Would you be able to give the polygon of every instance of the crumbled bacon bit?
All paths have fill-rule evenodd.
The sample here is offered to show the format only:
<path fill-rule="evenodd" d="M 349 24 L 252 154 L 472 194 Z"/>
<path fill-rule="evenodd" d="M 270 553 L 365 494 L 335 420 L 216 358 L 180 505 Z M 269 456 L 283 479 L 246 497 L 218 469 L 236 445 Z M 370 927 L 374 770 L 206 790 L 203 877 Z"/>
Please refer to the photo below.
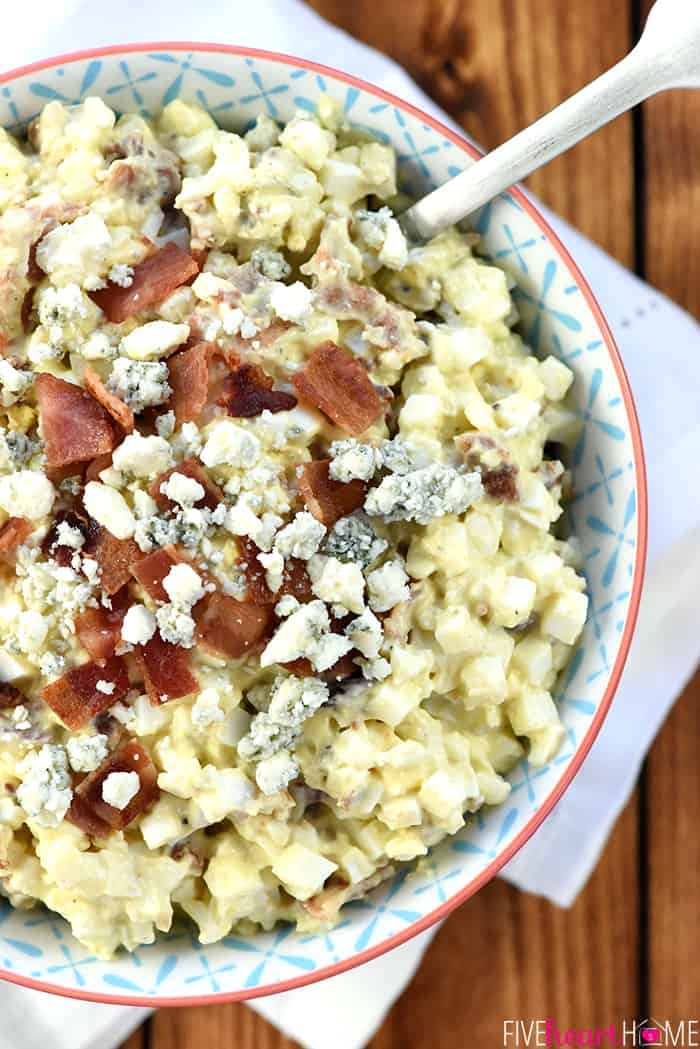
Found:
<path fill-rule="evenodd" d="M 89 534 L 81 553 L 96 560 L 100 570 L 99 580 L 102 591 L 109 596 L 116 593 L 131 579 L 132 567 L 145 556 L 133 539 L 121 540 L 116 538 L 105 528 L 96 525 L 91 520 Z"/>
<path fill-rule="evenodd" d="M 225 408 L 229 416 L 248 418 L 257 416 L 266 410 L 274 413 L 293 409 L 297 403 L 297 398 L 286 392 L 273 390 L 273 379 L 257 365 L 243 363 L 224 380 L 224 391 L 217 403 Z"/>
<path fill-rule="evenodd" d="M 93 660 L 97 662 L 104 662 L 112 657 L 121 639 L 121 628 L 129 603 L 128 588 L 124 587 L 113 596 L 111 610 L 101 606 L 96 608 L 88 607 L 75 619 L 75 630 L 77 638 Z"/>
<path fill-rule="evenodd" d="M 211 479 L 206 471 L 196 459 L 187 459 L 160 475 L 150 486 L 149 493 L 161 510 L 175 509 L 176 504 L 161 492 L 161 486 L 175 473 L 182 474 L 197 481 L 205 490 L 204 496 L 193 505 L 198 506 L 205 506 L 213 510 L 224 498 L 222 490 Z"/>
<path fill-rule="evenodd" d="M 22 692 L 17 688 L 7 683 L 2 683 L 0 686 L 0 710 L 5 710 L 12 709 L 26 702 L 26 698 Z"/>
<path fill-rule="evenodd" d="M 350 514 L 363 505 L 368 485 L 357 479 L 344 483 L 333 480 L 329 475 L 330 458 L 301 464 L 297 469 L 297 482 L 299 491 L 304 502 L 313 516 L 330 528 L 341 518 Z"/>
<path fill-rule="evenodd" d="M 232 597 L 218 592 L 209 595 L 200 605 L 201 610 L 197 616 L 197 638 L 204 647 L 221 655 L 231 658 L 240 658 L 261 647 L 271 635 L 274 623 L 274 614 L 270 606 L 238 601 Z"/>
<path fill-rule="evenodd" d="M 190 653 L 187 649 L 165 642 L 157 632 L 147 644 L 136 649 L 136 656 L 143 672 L 145 686 L 151 703 L 156 705 L 199 692 L 199 685 L 190 668 Z"/>
<path fill-rule="evenodd" d="M 273 593 L 266 584 L 265 570 L 258 559 L 261 550 L 254 542 L 246 537 L 238 537 L 237 542 L 240 553 L 240 560 L 244 568 L 247 584 L 247 601 L 255 605 L 274 605 L 283 595 L 292 595 L 303 604 L 313 598 L 311 582 L 304 561 L 290 557 L 285 561 L 282 584 L 279 590 Z"/>
<path fill-rule="evenodd" d="M 57 512 L 42 544 L 42 552 L 61 566 L 66 567 L 70 566 L 75 550 L 65 545 L 57 543 L 60 524 L 65 523 L 72 528 L 79 530 L 86 540 L 91 531 L 87 518 L 74 510 L 65 510 Z"/>
<path fill-rule="evenodd" d="M 42 373 L 36 376 L 35 383 L 48 466 L 54 468 L 89 460 L 112 451 L 118 441 L 108 413 L 92 396 L 80 387 L 46 373 Z"/>
<path fill-rule="evenodd" d="M 194 421 L 201 413 L 207 404 L 209 387 L 209 367 L 214 348 L 212 344 L 202 341 L 177 353 L 168 360 L 169 383 L 173 392 L 164 408 L 175 412 L 177 428 L 187 422 Z"/>
<path fill-rule="evenodd" d="M 319 408 L 336 424 L 354 435 L 362 434 L 384 411 L 382 402 L 363 365 L 348 352 L 330 340 L 316 348 L 293 378 L 294 385 L 303 399 Z"/>
<path fill-rule="evenodd" d="M 134 416 L 130 407 L 118 397 L 109 391 L 96 371 L 88 366 L 85 370 L 83 378 L 85 387 L 90 394 L 101 404 L 126 434 L 132 433 L 134 429 Z"/>
<path fill-rule="evenodd" d="M 510 502 L 517 501 L 518 495 L 516 479 L 518 471 L 517 464 L 504 463 L 498 467 L 492 469 L 488 468 L 482 469 L 481 476 L 484 489 L 488 495 L 497 500 Z"/>
<path fill-rule="evenodd" d="M 342 656 L 335 664 L 327 670 L 319 674 L 313 667 L 310 661 L 304 657 L 282 664 L 283 668 L 298 677 L 305 677 L 318 676 L 324 681 L 331 684 L 359 675 L 361 669 L 353 662 L 353 650 Z"/>
<path fill-rule="evenodd" d="M 148 754 L 137 742 L 132 740 L 124 744 L 105 759 L 99 767 L 85 777 L 75 788 L 73 801 L 66 818 L 92 836 L 105 837 L 112 831 L 124 829 L 153 805 L 160 793 L 157 783 L 157 771 Z M 138 774 L 141 788 L 124 809 L 115 808 L 104 801 L 102 795 L 102 785 L 112 772 L 133 772 Z"/>
<path fill-rule="evenodd" d="M 125 696 L 129 689 L 129 679 L 125 662 L 119 657 L 114 656 L 103 664 L 95 662 L 88 663 L 71 669 L 43 689 L 42 696 L 46 703 L 69 728 L 78 729 L 97 714 L 106 709 Z M 115 685 L 113 692 L 108 695 L 96 689 L 97 681 L 108 681 Z"/>
<path fill-rule="evenodd" d="M 457 435 L 453 440 L 467 467 L 480 470 L 483 486 L 488 495 L 499 501 L 513 502 L 518 499 L 517 482 L 518 466 L 510 462 L 507 450 L 490 435 L 477 431 Z"/>
<path fill-rule="evenodd" d="M 17 547 L 26 541 L 33 529 L 33 525 L 28 519 L 21 517 L 10 517 L 0 529 L 0 558 L 4 559 L 13 554 Z"/>
<path fill-rule="evenodd" d="M 121 323 L 138 312 L 158 305 L 176 289 L 190 280 L 199 272 L 199 267 L 192 257 L 172 241 L 134 267 L 133 280 L 127 288 L 111 283 L 105 288 L 91 293 L 92 298 L 112 323 Z"/>

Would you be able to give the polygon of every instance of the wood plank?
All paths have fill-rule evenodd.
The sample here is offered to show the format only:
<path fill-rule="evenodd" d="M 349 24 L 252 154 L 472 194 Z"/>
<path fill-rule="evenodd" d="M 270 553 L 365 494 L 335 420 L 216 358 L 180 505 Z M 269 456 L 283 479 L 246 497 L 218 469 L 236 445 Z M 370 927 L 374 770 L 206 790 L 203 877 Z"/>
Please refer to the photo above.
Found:
<path fill-rule="evenodd" d="M 616 828 L 597 872 L 573 909 L 563 912 L 541 899 L 525 896 L 496 880 L 445 922 L 409 991 L 398 1002 L 371 1044 L 372 1049 L 424 1049 L 428 1036 L 433 1049 L 464 1049 L 464 1045 L 491 1046 L 501 1045 L 503 1019 L 554 1016 L 564 1025 L 602 1024 L 635 1015 L 640 1007 L 637 976 L 638 958 L 637 800 L 635 795 Z M 494 146 L 618 59 L 629 45 L 629 3 L 592 0 L 579 5 L 563 0 L 386 0 L 380 5 L 375 0 L 311 0 L 316 9 L 362 39 L 396 57 L 481 143 Z M 627 265 L 634 261 L 631 121 L 625 117 L 533 178 L 532 188 L 565 217 L 583 229 Z M 210 1049 L 292 1049 L 292 1044 L 241 1005 L 159 1012 L 152 1023 L 151 1049 L 187 1049 L 199 1043 Z"/>
<path fill-rule="evenodd" d="M 649 1013 L 676 1021 L 696 1015 L 700 993 L 700 974 L 697 963 L 697 948 L 700 941 L 700 897 L 697 891 L 697 873 L 700 868 L 700 838 L 697 832 L 697 804 L 700 793 L 700 768 L 697 757 L 700 740 L 700 673 L 686 688 L 652 750 L 647 766 L 648 890 L 650 905 L 649 980 Z M 700 95 L 690 91 L 666 93 L 646 103 L 643 112 L 647 209 L 645 266 L 649 281 L 700 318 L 700 259 L 697 246 L 700 235 L 700 139 L 697 131 L 700 120 Z"/>
<path fill-rule="evenodd" d="M 120 1049 L 148 1049 L 147 1034 L 147 1027 L 148 1021 L 133 1033 L 121 1046 Z"/>
<path fill-rule="evenodd" d="M 297 1049 L 297 1043 L 286 1038 L 249 1008 L 238 1002 L 227 1005 L 164 1010 L 158 1011 L 151 1020 L 150 1049 L 194 1049 L 199 1046 L 205 1049 Z"/>

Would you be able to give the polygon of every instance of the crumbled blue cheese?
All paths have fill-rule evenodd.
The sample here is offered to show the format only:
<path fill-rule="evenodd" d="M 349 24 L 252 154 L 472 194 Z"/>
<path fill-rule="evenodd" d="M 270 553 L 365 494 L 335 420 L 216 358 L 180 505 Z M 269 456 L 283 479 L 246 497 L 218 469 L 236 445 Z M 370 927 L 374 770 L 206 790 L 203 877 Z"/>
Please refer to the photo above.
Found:
<path fill-rule="evenodd" d="M 122 638 L 126 643 L 136 645 L 144 645 L 154 636 L 156 629 L 156 622 L 154 614 L 143 604 L 134 604 L 127 611 L 122 624 L 121 633 Z"/>
<path fill-rule="evenodd" d="M 398 222 L 389 208 L 385 206 L 376 211 L 360 209 L 355 213 L 355 223 L 360 237 L 366 244 L 377 252 L 379 264 L 395 270 L 403 270 L 408 260 L 408 244 Z"/>
<path fill-rule="evenodd" d="M 58 522 L 56 533 L 55 545 L 63 546 L 77 551 L 84 545 L 85 537 L 79 528 L 72 526 L 65 520 Z"/>
<path fill-rule="evenodd" d="M 167 439 L 171 437 L 175 431 L 176 419 L 174 411 L 171 410 L 158 416 L 156 420 L 156 431 L 159 436 Z"/>
<path fill-rule="evenodd" d="M 278 663 L 283 664 L 299 658 L 308 658 L 316 672 L 321 672 L 328 669 L 352 648 L 352 644 L 347 638 L 330 632 L 330 622 L 327 610 L 323 602 L 319 600 L 313 600 L 292 613 L 280 626 L 262 653 L 260 661 L 263 667 Z"/>
<path fill-rule="evenodd" d="M 282 750 L 260 761 L 257 765 L 255 772 L 256 783 L 263 794 L 272 795 L 284 789 L 299 773 L 299 765 L 295 758 L 287 751 Z"/>
<path fill-rule="evenodd" d="M 43 356 L 61 357 L 65 350 L 65 334 L 64 329 L 86 318 L 89 312 L 88 303 L 80 287 L 74 282 L 58 288 L 49 285 L 43 288 L 37 296 L 37 314 L 49 344 L 45 354 L 34 346 L 32 356 L 36 361 Z"/>
<path fill-rule="evenodd" d="M 279 250 L 268 247 L 262 246 L 252 250 L 250 261 L 261 274 L 269 280 L 282 281 L 291 274 L 291 267 Z"/>
<path fill-rule="evenodd" d="M 38 453 L 41 447 L 40 443 L 20 431 L 8 430 L 0 427 L 0 469 L 17 470 L 27 465 L 34 455 Z"/>
<path fill-rule="evenodd" d="M 186 609 L 181 606 L 170 603 L 166 603 L 159 608 L 156 613 L 156 621 L 160 635 L 165 642 L 185 648 L 192 648 L 195 643 L 195 631 L 196 625 L 193 618 Z"/>
<path fill-rule="evenodd" d="M 138 773 L 134 771 L 126 772 L 111 772 L 105 779 L 102 785 L 102 798 L 105 803 L 119 810 L 124 810 L 138 793 L 140 789 L 140 779 Z"/>
<path fill-rule="evenodd" d="M 218 691 L 214 688 L 205 688 L 199 694 L 191 709 L 191 719 L 193 727 L 199 731 L 203 731 L 211 725 L 224 720 L 225 714 L 220 705 L 220 697 Z"/>
<path fill-rule="evenodd" d="M 341 561 L 355 563 L 364 569 L 373 563 L 388 547 L 387 541 L 378 536 L 366 515 L 359 511 L 337 521 L 323 544 L 323 552 Z"/>
<path fill-rule="evenodd" d="M 108 696 L 113 694 L 116 687 L 115 683 L 105 679 L 99 679 L 96 683 L 95 687 L 96 691 Z"/>
<path fill-rule="evenodd" d="M 148 322 L 134 329 L 120 341 L 120 353 L 134 360 L 145 361 L 162 357 L 168 354 L 187 340 L 191 334 L 188 324 L 178 324 L 162 320 Z"/>
<path fill-rule="evenodd" d="M 102 277 L 105 271 L 107 256 L 112 246 L 112 237 L 103 219 L 93 211 L 78 217 L 71 223 L 61 224 L 44 236 L 36 248 L 36 262 L 47 275 L 59 274 L 63 283 L 74 282 L 91 291 L 104 285 Z"/>
<path fill-rule="evenodd" d="M 262 552 L 258 555 L 258 559 L 265 570 L 265 576 L 267 585 L 272 593 L 276 593 L 282 586 L 284 569 L 284 560 L 281 554 L 277 551 Z"/>
<path fill-rule="evenodd" d="M 370 481 L 376 472 L 383 464 L 383 458 L 380 450 L 368 444 L 364 444 L 352 438 L 333 442 L 330 447 L 331 463 L 329 467 L 329 474 L 331 478 L 342 483 L 347 483 L 354 479 L 365 481 Z"/>
<path fill-rule="evenodd" d="M 169 443 L 163 438 L 155 435 L 143 436 L 139 433 L 136 432 L 126 435 L 123 441 L 115 450 L 112 458 L 113 468 L 120 472 L 142 478 L 151 478 L 166 471 L 172 464 L 172 454 Z"/>
<path fill-rule="evenodd" d="M 96 331 L 89 335 L 80 347 L 80 354 L 87 360 L 109 360 L 115 357 L 117 352 L 116 346 L 112 342 L 107 334 L 100 331 Z"/>
<path fill-rule="evenodd" d="M 39 520 L 49 514 L 54 506 L 55 492 L 52 484 L 43 472 L 27 470 L 21 470 L 12 474 L 0 477 L 0 507 L 12 516 L 22 517 L 32 520 Z"/>
<path fill-rule="evenodd" d="M 84 495 L 84 504 L 88 514 L 109 531 L 115 538 L 122 539 L 132 538 L 137 524 L 133 514 L 122 494 L 104 483 L 91 481 L 86 485 Z"/>
<path fill-rule="evenodd" d="M 160 492 L 169 499 L 183 507 L 192 506 L 204 498 L 206 489 L 195 479 L 183 473 L 175 472 L 160 486 Z"/>
<path fill-rule="evenodd" d="M 365 609 L 360 616 L 352 620 L 345 628 L 345 633 L 354 646 L 361 654 L 369 659 L 374 659 L 378 656 L 383 640 L 383 631 L 381 622 L 370 609 Z"/>
<path fill-rule="evenodd" d="M 213 425 L 206 442 L 200 453 L 200 459 L 209 468 L 221 465 L 228 465 L 246 468 L 253 466 L 259 457 L 260 451 L 260 442 L 252 433 L 228 420 L 221 420 Z"/>
<path fill-rule="evenodd" d="M 21 651 L 28 655 L 39 652 L 47 637 L 49 625 L 45 616 L 35 609 L 28 609 L 18 614 L 17 643 Z"/>
<path fill-rule="evenodd" d="M 368 573 L 367 580 L 370 608 L 376 612 L 383 612 L 389 610 L 401 602 L 410 599 L 409 579 L 402 561 L 397 558 L 387 562 L 379 568 Z"/>
<path fill-rule="evenodd" d="M 275 538 L 275 548 L 284 558 L 291 557 L 308 561 L 317 551 L 326 533 L 326 527 L 307 511 L 296 514 L 292 521 L 278 532 Z"/>
<path fill-rule="evenodd" d="M 464 473 L 449 465 L 436 463 L 404 474 L 392 474 L 384 478 L 376 488 L 371 489 L 365 502 L 365 511 L 372 516 L 380 516 L 386 521 L 414 521 L 419 524 L 427 524 L 436 517 L 462 513 L 484 494 L 479 472 Z"/>
<path fill-rule="evenodd" d="M 0 404 L 4 407 L 9 407 L 17 402 L 32 383 L 34 378 L 33 372 L 16 369 L 9 361 L 4 358 L 0 357 Z"/>
<path fill-rule="evenodd" d="M 365 608 L 364 595 L 364 579 L 361 568 L 357 563 L 343 562 L 333 557 L 316 554 L 308 562 L 308 570 L 314 594 L 326 603 L 339 606 L 341 615 L 349 611 L 359 614 Z"/>
<path fill-rule="evenodd" d="M 40 826 L 49 828 L 58 826 L 64 817 L 71 803 L 72 797 L 71 781 L 65 748 L 57 744 L 45 744 L 37 751 L 32 751 L 16 768 L 23 780 L 15 793 L 17 800 L 30 818 L 35 819 Z"/>
<path fill-rule="evenodd" d="M 102 733 L 88 736 L 72 736 L 67 740 L 66 748 L 71 769 L 76 772 L 90 772 L 96 769 L 108 755 L 108 737 Z"/>
<path fill-rule="evenodd" d="M 270 297 L 270 303 L 273 310 L 279 318 L 298 324 L 304 324 L 310 317 L 312 313 L 313 292 L 300 281 L 296 281 L 290 285 L 278 284 L 274 287 Z"/>
<path fill-rule="evenodd" d="M 124 288 L 130 287 L 133 282 L 134 272 L 134 268 L 126 264 L 116 264 L 111 267 L 108 274 L 108 278 L 110 282 Z"/>
<path fill-rule="evenodd" d="M 305 720 L 315 713 L 329 698 L 328 685 L 314 678 L 299 678 L 291 676 L 285 678 L 277 677 L 272 688 L 268 710 L 257 714 L 253 719 L 248 732 L 238 743 L 238 753 L 243 759 L 254 762 L 263 762 L 279 754 L 287 754 L 287 760 L 266 767 L 263 771 L 263 784 L 257 784 L 266 792 L 272 785 L 270 781 L 275 779 L 277 789 L 281 789 L 296 773 L 289 752 L 301 733 Z M 281 782 L 282 776 L 272 776 L 273 771 L 281 772 L 283 767 L 289 774 L 289 778 Z"/>
<path fill-rule="evenodd" d="M 183 562 L 174 565 L 163 580 L 163 587 L 172 603 L 185 607 L 191 607 L 204 596 L 205 590 L 200 575 L 189 565 Z"/>
<path fill-rule="evenodd" d="M 367 681 L 380 681 L 385 679 L 391 674 L 391 664 L 383 657 L 377 657 L 379 658 L 369 659 L 358 658 L 356 661 L 362 670 L 363 676 Z"/>
<path fill-rule="evenodd" d="M 173 393 L 168 381 L 169 376 L 167 364 L 159 361 L 137 361 L 121 356 L 113 364 L 107 383 L 108 389 L 126 403 L 136 415 L 146 408 L 164 403 Z M 160 434 L 160 436 L 169 436 L 169 434 Z M 173 415 L 173 425 L 175 420 Z"/>
<path fill-rule="evenodd" d="M 275 605 L 275 614 L 281 618 L 285 618 L 290 615 L 299 608 L 301 603 L 291 594 L 284 594 Z"/>

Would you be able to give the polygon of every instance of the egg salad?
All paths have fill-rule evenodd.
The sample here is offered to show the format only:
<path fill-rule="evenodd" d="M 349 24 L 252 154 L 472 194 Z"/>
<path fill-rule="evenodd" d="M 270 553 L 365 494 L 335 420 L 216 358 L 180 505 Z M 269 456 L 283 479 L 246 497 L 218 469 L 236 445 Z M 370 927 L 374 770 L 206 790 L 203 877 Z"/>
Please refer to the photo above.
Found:
<path fill-rule="evenodd" d="M 152 941 L 180 915 L 192 920 L 203 943 L 289 921 L 310 932 L 337 921 L 340 909 L 461 828 L 482 805 L 501 804 L 510 792 L 506 774 L 523 758 L 538 767 L 554 757 L 564 734 L 552 689 L 582 631 L 587 604 L 574 541 L 554 533 L 571 484 L 560 456 L 576 437 L 577 418 L 567 400 L 573 374 L 559 359 L 536 357 L 513 329 L 518 319 L 507 274 L 478 255 L 478 237 L 451 228 L 420 247 L 407 243 L 395 215 L 407 204 L 397 190 L 394 150 L 348 124 L 330 99 L 281 127 L 264 114 L 242 135 L 220 129 L 202 108 L 175 100 L 155 119 L 116 114 L 96 97 L 77 106 L 49 102 L 22 141 L 0 134 L 0 890 L 18 908 L 43 904 L 68 920 L 77 939 L 99 958 Z"/>

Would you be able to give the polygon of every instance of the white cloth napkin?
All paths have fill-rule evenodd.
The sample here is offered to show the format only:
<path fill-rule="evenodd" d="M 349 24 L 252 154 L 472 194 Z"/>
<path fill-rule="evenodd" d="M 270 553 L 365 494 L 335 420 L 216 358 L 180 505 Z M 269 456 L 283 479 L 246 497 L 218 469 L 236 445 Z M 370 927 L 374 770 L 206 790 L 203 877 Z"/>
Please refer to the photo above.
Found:
<path fill-rule="evenodd" d="M 589 280 L 614 331 L 635 392 L 647 453 L 651 509 L 648 577 L 636 635 L 625 676 L 604 727 L 580 773 L 547 821 L 502 873 L 517 886 L 568 907 L 585 883 L 612 827 L 630 793 L 647 750 L 666 713 L 696 665 L 700 649 L 695 622 L 700 566 L 700 488 L 677 481 L 700 459 L 700 432 L 696 407 L 700 400 L 700 330 L 691 318 L 558 219 L 548 216 Z M 199 5 L 172 4 L 171 0 L 125 0 L 108 5 L 80 0 L 34 0 L 29 14 L 15 13 L 0 42 L 0 68 L 9 68 L 52 54 L 98 45 L 163 39 L 210 40 L 278 50 L 347 69 L 450 122 L 397 64 L 327 24 L 297 0 L 211 0 Z M 323 1049 L 331 1041 L 336 1049 L 362 1049 L 412 976 L 433 933 L 429 931 L 383 958 L 330 981 L 256 1001 L 251 1006 L 308 1049 Z M 147 1014 L 147 1010 L 73 1002 L 6 985 L 0 991 L 3 1018 L 0 1049 L 22 1049 L 50 1043 L 54 1049 L 113 1049 Z M 558 861 L 562 853 L 570 858 L 564 870 Z"/>

